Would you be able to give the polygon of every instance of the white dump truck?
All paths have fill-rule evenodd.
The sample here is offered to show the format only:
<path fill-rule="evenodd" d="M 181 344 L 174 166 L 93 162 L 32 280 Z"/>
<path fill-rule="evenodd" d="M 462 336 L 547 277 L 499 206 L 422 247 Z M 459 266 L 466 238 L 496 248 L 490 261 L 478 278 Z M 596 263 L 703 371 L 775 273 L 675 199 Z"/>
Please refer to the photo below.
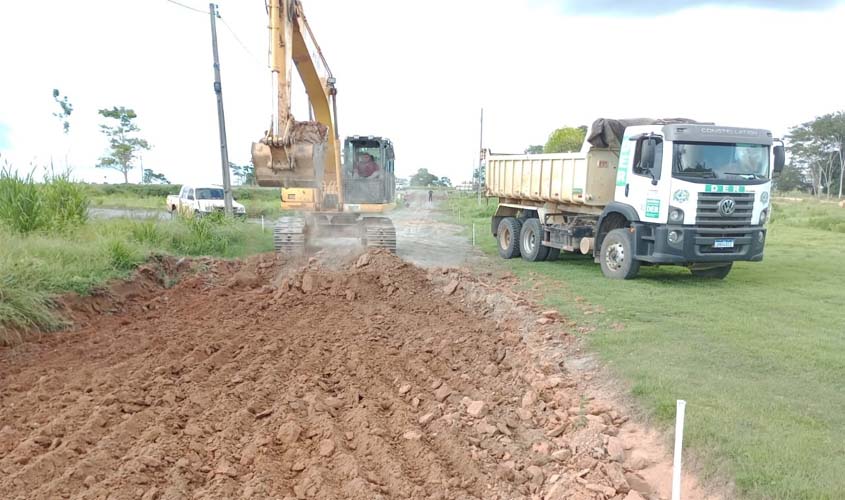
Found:
<path fill-rule="evenodd" d="M 579 153 L 520 155 L 486 155 L 486 193 L 499 201 L 491 226 L 501 257 L 540 261 L 558 258 L 561 250 L 592 255 L 607 278 L 628 279 L 636 276 L 642 264 L 669 264 L 687 266 L 695 276 L 726 278 L 734 261 L 762 261 L 770 208 L 771 180 L 784 166 L 784 145 L 767 130 L 721 126 L 684 119 L 653 120 L 649 119 L 595 120 Z"/>

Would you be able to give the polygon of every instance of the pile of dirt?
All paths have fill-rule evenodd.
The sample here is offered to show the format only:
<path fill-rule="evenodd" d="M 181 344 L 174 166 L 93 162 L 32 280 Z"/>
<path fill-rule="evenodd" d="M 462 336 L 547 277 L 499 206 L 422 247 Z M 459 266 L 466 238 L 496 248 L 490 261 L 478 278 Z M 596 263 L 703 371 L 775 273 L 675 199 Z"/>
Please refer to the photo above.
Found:
<path fill-rule="evenodd" d="M 524 337 L 524 323 L 508 320 L 507 312 L 478 301 L 478 286 L 461 273 L 428 273 L 378 250 L 341 263 L 319 258 L 295 265 L 267 255 L 244 262 L 208 261 L 170 288 L 153 280 L 123 305 L 72 332 L 43 339 L 38 349 L 0 350 L 0 490 L 6 498 L 131 498 L 152 499 L 225 498 L 459 498 L 636 499 L 655 490 L 637 471 L 648 465 L 619 431 L 628 418 L 609 405 L 580 394 L 575 378 L 556 364 L 542 361 Z M 544 329 L 564 321 L 550 310 L 530 322 Z"/>

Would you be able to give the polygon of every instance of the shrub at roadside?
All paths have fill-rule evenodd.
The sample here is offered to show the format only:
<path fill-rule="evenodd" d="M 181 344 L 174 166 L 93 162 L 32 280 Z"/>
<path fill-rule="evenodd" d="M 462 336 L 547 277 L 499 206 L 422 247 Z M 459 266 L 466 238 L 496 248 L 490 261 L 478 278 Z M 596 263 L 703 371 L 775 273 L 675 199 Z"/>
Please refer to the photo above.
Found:
<path fill-rule="evenodd" d="M 87 219 L 88 198 L 82 185 L 71 182 L 68 174 L 48 174 L 42 183 L 37 183 L 32 172 L 23 177 L 6 165 L 0 171 L 0 223 L 14 232 L 25 233 L 41 230 L 61 230 L 84 223 Z"/>

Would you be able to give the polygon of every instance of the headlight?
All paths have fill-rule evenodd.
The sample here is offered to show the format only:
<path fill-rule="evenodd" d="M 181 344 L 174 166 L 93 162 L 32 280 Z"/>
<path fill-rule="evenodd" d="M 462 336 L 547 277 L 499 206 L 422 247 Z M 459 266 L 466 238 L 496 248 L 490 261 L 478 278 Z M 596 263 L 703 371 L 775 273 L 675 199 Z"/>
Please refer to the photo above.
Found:
<path fill-rule="evenodd" d="M 240 207 L 238 208 L 237 209 L 237 213 L 243 213 L 245 212 L 245 208 L 244 207 Z"/>
<path fill-rule="evenodd" d="M 763 210 L 760 215 L 760 225 L 765 225 L 768 219 L 768 210 Z"/>
<path fill-rule="evenodd" d="M 669 214 L 669 221 L 673 223 L 679 223 L 677 224 L 683 223 L 684 218 L 684 214 L 682 210 L 678 209 L 679 208 L 670 207 Z"/>
<path fill-rule="evenodd" d="M 681 232 L 676 230 L 671 230 L 668 234 L 667 238 L 670 243 L 678 243 L 682 238 L 683 237 Z"/>

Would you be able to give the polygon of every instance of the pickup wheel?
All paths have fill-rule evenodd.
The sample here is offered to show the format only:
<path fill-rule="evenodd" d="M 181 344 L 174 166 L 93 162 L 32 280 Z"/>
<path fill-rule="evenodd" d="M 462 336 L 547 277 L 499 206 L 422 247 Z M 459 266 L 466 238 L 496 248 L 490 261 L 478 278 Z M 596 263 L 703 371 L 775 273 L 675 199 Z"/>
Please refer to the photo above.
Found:
<path fill-rule="evenodd" d="M 732 267 L 732 263 L 728 263 L 727 265 L 705 269 L 690 269 L 691 273 L 696 277 L 702 278 L 721 279 L 725 279 L 731 271 Z"/>
<path fill-rule="evenodd" d="M 619 228 L 611 231 L 606 235 L 602 243 L 600 257 L 600 263 L 603 274 L 608 278 L 613 279 L 629 279 L 633 278 L 638 274 L 640 267 L 640 262 L 635 257 L 633 237 L 627 228 Z"/>
<path fill-rule="evenodd" d="M 550 248 L 542 245 L 543 237 L 543 229 L 538 218 L 532 218 L 527 220 L 523 223 L 520 235 L 520 252 L 523 259 L 532 262 L 544 261 L 548 256 Z"/>
<path fill-rule="evenodd" d="M 519 241 L 520 237 L 521 225 L 520 221 L 512 217 L 505 217 L 500 222 L 497 230 L 498 250 L 500 256 L 505 259 L 511 259 L 520 255 Z"/>

